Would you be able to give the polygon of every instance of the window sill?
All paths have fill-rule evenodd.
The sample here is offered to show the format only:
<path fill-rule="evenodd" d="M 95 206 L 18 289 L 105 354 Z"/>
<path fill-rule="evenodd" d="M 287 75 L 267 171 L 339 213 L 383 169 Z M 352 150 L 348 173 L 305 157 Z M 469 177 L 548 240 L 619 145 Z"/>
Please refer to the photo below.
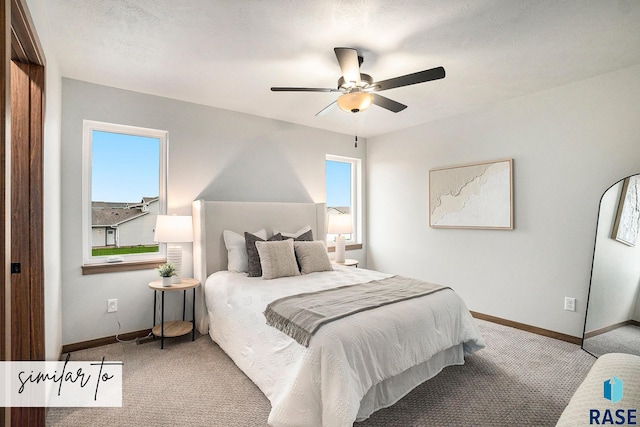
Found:
<path fill-rule="evenodd" d="M 161 260 L 148 261 L 136 262 L 125 262 L 115 263 L 93 264 L 82 265 L 82 275 L 98 274 L 119 272 L 140 270 L 153 269 L 166 262 L 166 260 Z"/>
<path fill-rule="evenodd" d="M 363 244 L 359 243 L 355 243 L 353 244 L 348 244 L 344 247 L 346 251 L 353 250 L 363 249 Z M 335 246 L 328 246 L 327 251 L 330 252 L 335 252 Z"/>

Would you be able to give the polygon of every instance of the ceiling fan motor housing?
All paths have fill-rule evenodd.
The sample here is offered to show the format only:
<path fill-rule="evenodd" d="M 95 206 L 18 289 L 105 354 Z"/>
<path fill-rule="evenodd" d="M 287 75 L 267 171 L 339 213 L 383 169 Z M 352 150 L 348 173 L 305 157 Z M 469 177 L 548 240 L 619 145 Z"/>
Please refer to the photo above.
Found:
<path fill-rule="evenodd" d="M 370 87 L 373 83 L 373 79 L 369 74 L 360 73 L 360 83 L 354 82 L 349 82 L 345 81 L 344 77 L 340 77 L 338 80 L 338 90 L 345 90 L 348 92 L 354 88 L 366 89 Z"/>

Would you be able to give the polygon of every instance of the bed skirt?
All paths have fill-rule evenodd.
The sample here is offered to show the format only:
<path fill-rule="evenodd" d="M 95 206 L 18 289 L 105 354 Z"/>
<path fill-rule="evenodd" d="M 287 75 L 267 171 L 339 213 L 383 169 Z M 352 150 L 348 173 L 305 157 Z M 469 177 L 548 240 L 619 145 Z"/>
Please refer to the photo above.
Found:
<path fill-rule="evenodd" d="M 394 377 L 389 378 L 373 386 L 362 399 L 359 412 L 356 421 L 363 421 L 373 414 L 377 410 L 391 406 L 409 393 L 415 388 L 424 382 L 434 377 L 448 366 L 460 365 L 464 365 L 464 352 L 463 348 L 464 344 L 460 344 L 435 354 L 432 358 L 421 364 L 413 367 Z"/>

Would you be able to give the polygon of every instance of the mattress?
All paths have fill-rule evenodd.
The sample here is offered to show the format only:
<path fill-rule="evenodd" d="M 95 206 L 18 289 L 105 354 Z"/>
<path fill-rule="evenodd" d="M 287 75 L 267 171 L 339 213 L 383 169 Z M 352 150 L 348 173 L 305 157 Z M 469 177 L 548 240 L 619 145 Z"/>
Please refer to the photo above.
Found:
<path fill-rule="evenodd" d="M 306 348 L 275 328 L 266 325 L 263 313 L 268 303 L 284 296 L 382 279 L 391 275 L 365 269 L 336 266 L 335 270 L 272 280 L 248 277 L 242 273 L 219 271 L 208 277 L 204 289 L 211 337 L 233 360 L 236 364 L 260 389 L 271 402 L 272 408 L 268 421 L 271 426 L 351 426 L 354 421 L 365 419 L 376 410 L 394 403 L 417 385 L 441 371 L 444 367 L 464 363 L 464 356 L 485 346 L 469 312 L 461 298 L 450 289 L 426 296 L 396 303 L 352 315 L 321 327 Z"/>

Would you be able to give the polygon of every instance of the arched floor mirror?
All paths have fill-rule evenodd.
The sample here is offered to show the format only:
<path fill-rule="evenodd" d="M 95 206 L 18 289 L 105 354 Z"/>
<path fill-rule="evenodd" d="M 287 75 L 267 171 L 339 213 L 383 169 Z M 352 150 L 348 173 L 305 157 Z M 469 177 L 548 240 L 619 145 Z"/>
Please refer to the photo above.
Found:
<path fill-rule="evenodd" d="M 584 350 L 597 357 L 607 353 L 627 353 L 640 355 L 640 173 L 620 180 L 609 188 L 601 197 L 596 233 L 590 286 L 582 345 Z"/>

